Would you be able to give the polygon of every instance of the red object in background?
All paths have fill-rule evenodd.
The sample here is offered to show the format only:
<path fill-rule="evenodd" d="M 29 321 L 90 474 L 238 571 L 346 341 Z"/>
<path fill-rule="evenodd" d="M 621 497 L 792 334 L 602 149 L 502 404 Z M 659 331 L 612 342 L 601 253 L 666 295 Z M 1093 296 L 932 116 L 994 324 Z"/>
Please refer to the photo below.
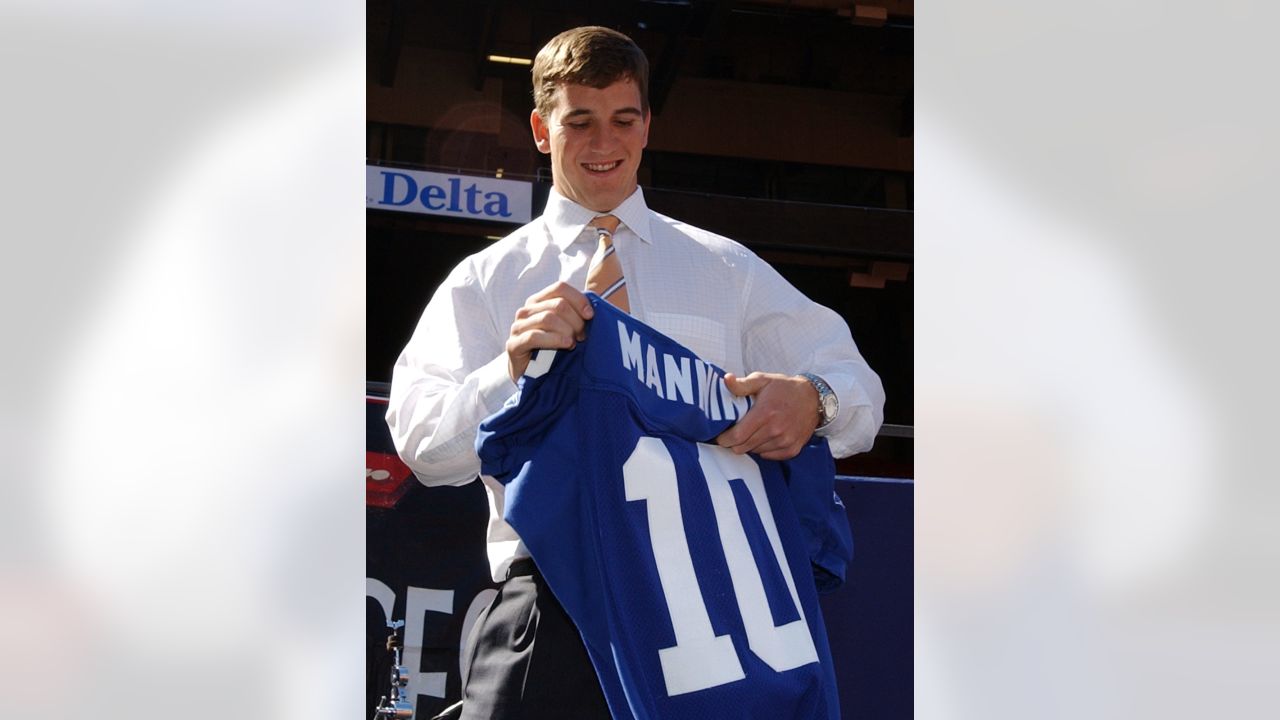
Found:
<path fill-rule="evenodd" d="M 395 455 L 381 452 L 366 451 L 366 506 L 392 508 L 409 489 L 414 480 L 412 470 Z"/>

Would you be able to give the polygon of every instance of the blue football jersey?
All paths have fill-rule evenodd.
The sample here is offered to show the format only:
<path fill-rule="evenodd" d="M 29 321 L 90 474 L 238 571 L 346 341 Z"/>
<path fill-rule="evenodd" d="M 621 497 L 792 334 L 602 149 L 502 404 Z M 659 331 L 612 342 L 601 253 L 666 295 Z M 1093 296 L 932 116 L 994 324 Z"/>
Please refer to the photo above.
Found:
<path fill-rule="evenodd" d="M 586 340 L 571 351 L 539 351 L 506 407 L 482 423 L 476 443 L 484 474 L 505 483 L 505 519 L 519 533 L 551 589 L 580 631 L 614 717 L 653 720 L 728 718 L 840 718 L 835 678 L 814 577 L 829 587 L 840 584 L 853 549 L 847 517 L 834 492 L 834 465 L 825 440 L 815 438 L 796 459 L 782 463 L 737 455 L 712 441 L 750 408 L 749 398 L 734 398 L 724 385 L 722 370 L 590 293 L 595 312 Z"/>

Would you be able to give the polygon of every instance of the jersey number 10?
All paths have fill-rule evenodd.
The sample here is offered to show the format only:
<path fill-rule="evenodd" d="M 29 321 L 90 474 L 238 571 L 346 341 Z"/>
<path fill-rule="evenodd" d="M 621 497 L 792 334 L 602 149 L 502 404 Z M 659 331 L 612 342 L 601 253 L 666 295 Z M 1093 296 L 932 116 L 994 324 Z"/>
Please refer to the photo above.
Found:
<path fill-rule="evenodd" d="M 698 443 L 699 463 L 710 493 L 721 544 L 750 650 L 777 673 L 819 661 L 776 527 L 758 466 L 753 460 L 722 447 Z M 656 437 L 641 437 L 622 469 L 627 501 L 645 501 L 653 553 L 677 643 L 658 652 L 668 695 L 678 695 L 721 685 L 745 678 L 731 636 L 714 633 L 693 566 L 681 512 L 675 464 L 665 444 Z M 730 484 L 731 479 L 741 479 L 749 493 L 800 619 L 778 626 L 773 623 L 761 574 L 753 556 Z M 694 588 L 693 592 L 679 591 L 675 588 Z"/>

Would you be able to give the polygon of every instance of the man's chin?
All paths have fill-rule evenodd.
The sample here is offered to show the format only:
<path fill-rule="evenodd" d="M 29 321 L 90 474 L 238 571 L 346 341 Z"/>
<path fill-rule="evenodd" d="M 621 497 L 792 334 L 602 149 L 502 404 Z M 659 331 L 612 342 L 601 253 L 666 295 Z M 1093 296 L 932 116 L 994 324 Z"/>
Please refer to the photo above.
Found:
<path fill-rule="evenodd" d="M 584 207 L 600 212 L 606 212 L 615 208 L 625 200 L 634 190 L 637 184 L 633 181 L 629 184 L 613 182 L 605 183 L 591 183 L 592 178 L 586 178 L 587 182 L 574 189 L 572 194 L 561 192 L 569 199 Z"/>

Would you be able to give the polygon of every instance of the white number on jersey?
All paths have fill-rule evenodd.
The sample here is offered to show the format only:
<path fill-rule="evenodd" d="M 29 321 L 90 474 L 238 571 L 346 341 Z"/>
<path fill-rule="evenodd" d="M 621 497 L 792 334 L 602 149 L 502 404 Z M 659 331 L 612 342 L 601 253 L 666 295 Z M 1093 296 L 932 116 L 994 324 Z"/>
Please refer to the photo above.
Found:
<path fill-rule="evenodd" d="M 819 660 L 781 543 L 758 466 L 749 457 L 737 455 L 725 448 L 698 443 L 699 462 L 711 496 L 721 544 L 751 651 L 778 673 Z M 702 597 L 684 529 L 674 461 L 661 439 L 643 436 L 622 468 L 627 501 L 645 501 L 653 553 L 677 643 L 658 652 L 668 695 L 676 695 L 722 685 L 745 677 L 729 635 L 715 635 Z M 761 575 L 750 548 L 730 484 L 731 479 L 740 479 L 748 490 L 800 619 L 778 626 L 773 623 Z M 673 592 L 671 588 L 694 588 L 695 592 Z"/>

